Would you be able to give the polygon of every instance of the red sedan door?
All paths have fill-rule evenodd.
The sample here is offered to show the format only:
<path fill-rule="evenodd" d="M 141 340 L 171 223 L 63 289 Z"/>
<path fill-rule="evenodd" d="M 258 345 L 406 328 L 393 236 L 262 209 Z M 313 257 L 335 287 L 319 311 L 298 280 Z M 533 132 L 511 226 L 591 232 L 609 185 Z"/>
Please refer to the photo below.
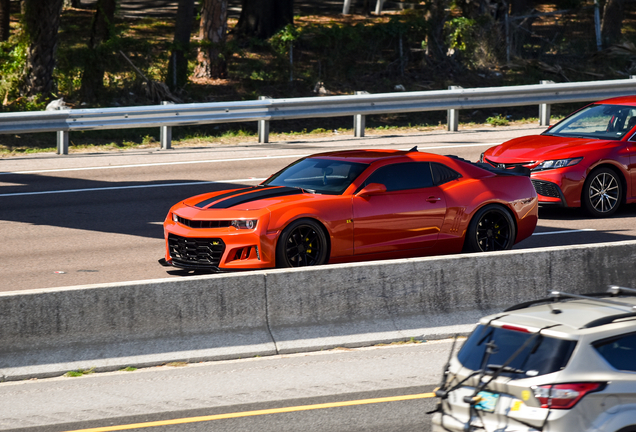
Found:
<path fill-rule="evenodd" d="M 386 192 L 378 192 L 368 195 L 354 195 L 353 202 L 354 254 L 385 253 L 400 250 L 430 248 L 436 244 L 446 211 L 446 203 L 443 191 L 433 184 L 429 162 L 410 162 L 383 166 L 370 175 L 361 188 L 373 183 L 383 184 L 386 188 Z"/>

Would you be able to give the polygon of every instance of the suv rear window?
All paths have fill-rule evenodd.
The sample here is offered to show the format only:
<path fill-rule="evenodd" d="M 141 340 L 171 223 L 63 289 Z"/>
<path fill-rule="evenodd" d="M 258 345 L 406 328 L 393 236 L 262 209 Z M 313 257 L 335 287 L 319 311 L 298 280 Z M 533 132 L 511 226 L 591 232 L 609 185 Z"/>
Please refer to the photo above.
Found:
<path fill-rule="evenodd" d="M 519 370 L 519 372 L 504 372 L 500 375 L 512 377 L 533 377 L 559 371 L 565 367 L 576 345 L 576 341 L 563 340 L 531 333 L 481 325 L 477 327 L 465 342 L 458 354 L 458 359 L 463 366 L 472 370 L 477 370 L 489 365 L 496 365 L 501 366 L 508 362 L 509 358 L 531 337 L 536 337 L 514 359 L 508 366 Z M 486 349 L 488 345 L 493 346 L 493 351 L 488 358 Z"/>

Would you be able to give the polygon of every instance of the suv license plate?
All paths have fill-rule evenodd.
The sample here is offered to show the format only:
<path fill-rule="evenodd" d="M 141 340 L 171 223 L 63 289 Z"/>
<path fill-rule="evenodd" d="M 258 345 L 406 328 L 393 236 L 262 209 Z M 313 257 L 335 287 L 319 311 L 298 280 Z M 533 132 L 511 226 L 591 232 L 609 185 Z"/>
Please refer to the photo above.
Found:
<path fill-rule="evenodd" d="M 495 407 L 499 397 L 499 394 L 495 394 L 490 392 L 483 391 L 479 392 L 477 396 L 481 397 L 481 400 L 475 405 L 475 409 L 487 412 L 494 412 Z"/>

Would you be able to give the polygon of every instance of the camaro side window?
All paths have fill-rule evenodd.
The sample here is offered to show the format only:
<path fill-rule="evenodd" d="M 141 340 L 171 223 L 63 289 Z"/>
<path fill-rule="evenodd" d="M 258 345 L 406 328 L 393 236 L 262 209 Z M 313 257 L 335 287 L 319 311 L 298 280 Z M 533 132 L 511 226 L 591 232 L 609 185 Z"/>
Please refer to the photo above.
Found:
<path fill-rule="evenodd" d="M 373 183 L 379 183 L 385 185 L 388 191 L 394 191 L 432 187 L 433 183 L 430 166 L 429 162 L 414 162 L 410 163 L 404 163 L 388 165 L 380 168 L 371 174 L 365 182 L 363 186 Z"/>
<path fill-rule="evenodd" d="M 462 175 L 442 164 L 438 163 L 431 163 L 431 168 L 433 177 L 433 181 L 435 185 L 440 185 L 456 179 Z"/>

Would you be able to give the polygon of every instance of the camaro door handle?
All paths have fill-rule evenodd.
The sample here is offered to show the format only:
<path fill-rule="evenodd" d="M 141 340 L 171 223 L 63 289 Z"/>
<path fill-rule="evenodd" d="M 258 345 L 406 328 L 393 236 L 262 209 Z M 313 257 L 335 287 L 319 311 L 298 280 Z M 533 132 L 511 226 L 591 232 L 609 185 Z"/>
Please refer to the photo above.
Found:
<path fill-rule="evenodd" d="M 432 196 L 431 196 L 426 199 L 429 203 L 434 203 L 441 200 L 441 198 Z"/>

